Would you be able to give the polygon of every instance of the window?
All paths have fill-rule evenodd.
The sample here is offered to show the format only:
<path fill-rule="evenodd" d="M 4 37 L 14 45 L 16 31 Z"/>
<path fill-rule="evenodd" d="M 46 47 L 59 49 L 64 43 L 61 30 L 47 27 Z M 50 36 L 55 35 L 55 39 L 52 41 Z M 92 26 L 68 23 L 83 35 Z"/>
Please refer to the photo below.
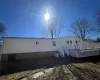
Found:
<path fill-rule="evenodd" d="M 69 42 L 72 44 L 72 41 Z"/>
<path fill-rule="evenodd" d="M 56 41 L 52 41 L 52 45 L 55 46 L 56 46 Z"/>
<path fill-rule="evenodd" d="M 68 43 L 69 43 L 69 41 L 65 41 Z"/>
<path fill-rule="evenodd" d="M 36 44 L 37 45 L 40 43 L 37 41 Z"/>

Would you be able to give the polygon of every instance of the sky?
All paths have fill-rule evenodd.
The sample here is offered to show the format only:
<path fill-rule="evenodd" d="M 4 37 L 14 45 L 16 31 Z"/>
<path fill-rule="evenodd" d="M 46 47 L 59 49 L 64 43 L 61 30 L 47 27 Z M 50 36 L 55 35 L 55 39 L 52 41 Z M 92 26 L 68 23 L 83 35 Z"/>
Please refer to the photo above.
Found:
<path fill-rule="evenodd" d="M 63 20 L 63 24 L 65 27 L 65 29 L 61 32 L 60 37 L 69 36 L 73 36 L 73 35 L 70 30 L 70 25 L 77 19 L 81 17 L 81 18 L 85 18 L 92 22 L 95 20 L 95 15 L 96 11 L 100 11 L 100 0 L 0 0 L 0 23 L 3 23 L 7 28 L 7 30 L 5 36 L 12 37 L 44 37 L 43 30 L 46 26 L 44 16 L 48 9 L 48 13 L 51 13 L 50 17 L 51 16 L 55 16 Z M 99 35 L 95 34 L 91 34 L 93 35 L 88 35 L 88 37 L 96 38 Z"/>

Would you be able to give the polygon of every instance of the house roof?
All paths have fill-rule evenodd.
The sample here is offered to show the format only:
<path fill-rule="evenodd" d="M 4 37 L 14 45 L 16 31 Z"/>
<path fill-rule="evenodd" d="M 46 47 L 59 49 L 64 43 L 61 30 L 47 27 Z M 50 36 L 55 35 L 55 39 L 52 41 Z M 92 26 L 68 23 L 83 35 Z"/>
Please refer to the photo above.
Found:
<path fill-rule="evenodd" d="M 41 38 L 29 37 L 1 37 L 4 38 L 9 38 L 20 39 L 53 39 L 51 38 Z M 54 39 L 56 39 L 55 37 Z"/>
<path fill-rule="evenodd" d="M 41 38 L 29 37 L 2 37 L 4 40 L 4 38 L 8 38 L 21 39 L 53 39 L 51 38 Z M 67 38 L 65 37 L 72 38 L 77 38 L 74 36 L 67 36 L 63 37 L 58 37 L 61 38 Z M 59 39 L 57 38 L 52 38 L 55 39 Z"/>

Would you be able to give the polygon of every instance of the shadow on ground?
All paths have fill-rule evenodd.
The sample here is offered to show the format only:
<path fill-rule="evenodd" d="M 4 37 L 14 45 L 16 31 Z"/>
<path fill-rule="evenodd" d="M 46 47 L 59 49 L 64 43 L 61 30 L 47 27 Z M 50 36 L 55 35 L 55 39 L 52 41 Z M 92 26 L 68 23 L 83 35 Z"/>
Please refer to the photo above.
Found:
<path fill-rule="evenodd" d="M 46 68 L 62 65 L 67 65 L 73 63 L 77 63 L 90 62 L 95 63 L 100 62 L 100 56 L 96 56 L 84 58 L 74 58 L 70 56 L 65 56 L 67 57 L 62 57 L 64 58 L 60 57 L 58 58 L 52 57 L 38 58 L 34 59 L 36 58 L 32 59 L 33 58 L 29 59 L 19 60 L 15 61 L 1 62 L 0 65 L 0 75 L 4 75 L 8 74 L 22 71 L 31 70 L 42 68 Z"/>

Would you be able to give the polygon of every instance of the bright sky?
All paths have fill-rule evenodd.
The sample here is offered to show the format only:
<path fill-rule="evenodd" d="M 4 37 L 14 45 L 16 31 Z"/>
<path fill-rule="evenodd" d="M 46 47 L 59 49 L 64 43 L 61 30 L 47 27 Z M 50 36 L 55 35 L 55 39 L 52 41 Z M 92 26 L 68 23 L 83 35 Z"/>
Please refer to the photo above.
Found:
<path fill-rule="evenodd" d="M 72 34 L 70 30 L 69 32 L 70 24 L 78 18 L 80 17 L 88 19 L 92 22 L 95 18 L 95 15 L 96 11 L 100 10 L 100 0 L 0 0 L 0 23 L 2 23 L 6 25 L 8 29 L 6 35 L 10 37 L 14 36 L 15 37 L 44 37 L 41 35 L 43 30 L 43 27 L 47 24 L 43 23 L 45 22 L 44 16 L 47 10 L 50 14 L 50 16 L 53 15 L 55 15 L 60 18 L 64 21 L 64 26 L 66 27 L 63 32 L 62 32 L 60 36 L 72 36 Z M 92 33 L 92 37 L 96 37 L 98 35 L 93 35 Z M 90 35 L 89 36 L 90 38 Z"/>

